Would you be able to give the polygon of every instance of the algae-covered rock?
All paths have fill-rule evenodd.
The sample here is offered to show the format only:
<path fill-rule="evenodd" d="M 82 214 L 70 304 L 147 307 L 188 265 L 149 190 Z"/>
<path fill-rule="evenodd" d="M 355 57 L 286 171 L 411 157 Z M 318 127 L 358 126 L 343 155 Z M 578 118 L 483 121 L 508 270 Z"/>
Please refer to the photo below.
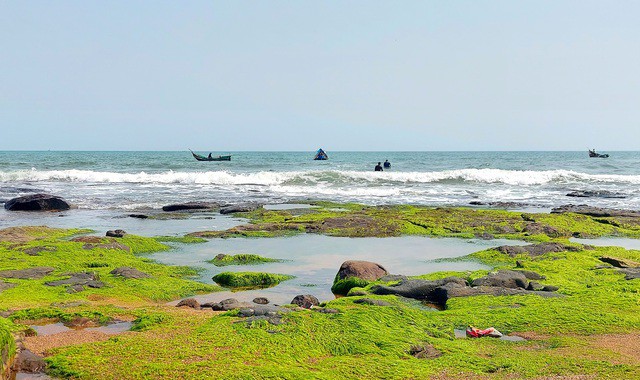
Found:
<path fill-rule="evenodd" d="M 4 209 L 11 211 L 62 211 L 70 209 L 70 205 L 61 197 L 47 194 L 34 194 L 11 199 L 4 204 Z"/>
<path fill-rule="evenodd" d="M 152 277 L 148 274 L 131 267 L 118 267 L 110 272 L 110 274 L 117 276 L 123 277 L 129 279 L 136 279 L 147 278 Z"/>
<path fill-rule="evenodd" d="M 319 305 L 319 301 L 315 296 L 311 295 L 296 295 L 291 302 L 291 304 L 297 305 L 304 308 L 309 309 L 313 307 L 313 306 L 317 306 Z"/>
<path fill-rule="evenodd" d="M 357 304 L 364 304 L 374 306 L 391 306 L 391 303 L 387 302 L 387 301 L 375 299 L 367 298 L 362 298 L 354 301 L 353 302 Z"/>
<path fill-rule="evenodd" d="M 223 286 L 234 287 L 267 287 L 276 285 L 281 282 L 294 278 L 294 276 L 282 274 L 275 274 L 259 272 L 225 272 L 218 274 L 212 278 L 215 282 Z"/>
<path fill-rule="evenodd" d="M 507 245 L 498 247 L 494 249 L 511 257 L 515 257 L 520 254 L 526 254 L 531 257 L 535 257 L 554 252 L 563 252 L 567 251 L 574 252 L 581 251 L 580 247 L 568 245 L 560 243 L 550 242 L 545 242 L 547 243 L 533 244 L 522 246 L 509 246 Z"/>
<path fill-rule="evenodd" d="M 254 203 L 244 203 L 240 204 L 232 205 L 225 206 L 220 208 L 220 213 L 223 214 L 229 214 L 254 211 L 260 208 L 262 208 L 262 205 Z"/>
<path fill-rule="evenodd" d="M 187 307 L 195 309 L 199 309 L 200 307 L 200 305 L 198 301 L 193 298 L 188 298 L 180 301 L 176 306 L 177 307 Z"/>
<path fill-rule="evenodd" d="M 242 265 L 255 265 L 264 263 L 275 262 L 280 262 L 281 260 L 264 257 L 254 254 L 240 254 L 232 255 L 222 254 L 218 254 L 213 260 L 206 261 L 217 266 Z"/>
<path fill-rule="evenodd" d="M 519 271 L 501 270 L 495 273 L 491 273 L 484 277 L 476 279 L 472 282 L 472 286 L 492 286 L 508 288 L 513 288 L 511 289 L 520 288 L 525 289 L 528 285 L 528 280 L 524 273 Z"/>
<path fill-rule="evenodd" d="M 18 270 L 6 270 L 0 271 L 0 278 L 26 279 L 40 279 L 53 272 L 55 269 L 51 267 L 36 267 L 32 268 Z"/>
<path fill-rule="evenodd" d="M 340 280 L 345 279 L 350 277 L 354 277 L 369 281 L 375 281 L 388 274 L 387 270 L 379 264 L 366 261 L 349 260 L 344 262 L 341 266 L 337 274 L 336 279 Z"/>
<path fill-rule="evenodd" d="M 46 282 L 45 285 L 52 286 L 71 285 L 69 286 L 79 285 L 88 286 L 92 288 L 100 288 L 104 287 L 104 283 L 100 281 L 97 275 L 93 273 L 83 273 L 72 273 L 69 278 L 61 280 Z"/>

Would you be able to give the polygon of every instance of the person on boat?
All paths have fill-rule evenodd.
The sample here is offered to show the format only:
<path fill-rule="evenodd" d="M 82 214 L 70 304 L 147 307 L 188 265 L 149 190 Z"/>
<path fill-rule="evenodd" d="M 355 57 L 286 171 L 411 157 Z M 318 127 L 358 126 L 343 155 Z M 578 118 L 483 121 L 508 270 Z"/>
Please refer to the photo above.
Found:
<path fill-rule="evenodd" d="M 377 162 L 379 163 L 375 166 L 374 170 L 377 171 L 383 171 L 383 169 L 380 162 Z"/>
<path fill-rule="evenodd" d="M 208 159 L 212 159 L 212 153 L 209 153 L 208 158 Z"/>
<path fill-rule="evenodd" d="M 387 160 L 386 159 L 383 165 L 384 168 L 387 169 L 391 167 L 391 165 L 389 161 Z"/>

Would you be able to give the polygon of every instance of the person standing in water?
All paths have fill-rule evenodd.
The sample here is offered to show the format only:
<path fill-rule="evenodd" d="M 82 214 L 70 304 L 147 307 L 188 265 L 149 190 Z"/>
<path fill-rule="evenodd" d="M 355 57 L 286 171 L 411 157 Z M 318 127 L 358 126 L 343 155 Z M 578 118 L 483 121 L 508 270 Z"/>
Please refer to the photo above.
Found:
<path fill-rule="evenodd" d="M 374 170 L 377 171 L 383 171 L 383 169 L 380 162 L 377 162 L 379 163 L 375 166 Z"/>
<path fill-rule="evenodd" d="M 391 167 L 391 165 L 389 161 L 387 160 L 386 159 L 383 165 L 384 168 L 387 169 Z"/>

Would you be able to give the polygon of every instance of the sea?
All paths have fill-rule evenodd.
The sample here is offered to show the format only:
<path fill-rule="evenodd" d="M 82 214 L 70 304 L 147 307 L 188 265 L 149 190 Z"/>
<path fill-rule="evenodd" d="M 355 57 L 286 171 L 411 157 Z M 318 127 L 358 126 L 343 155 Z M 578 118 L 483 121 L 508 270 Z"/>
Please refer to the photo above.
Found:
<path fill-rule="evenodd" d="M 555 152 L 334 152 L 327 150 L 329 160 L 313 161 L 314 152 L 213 152 L 213 155 L 232 154 L 232 161 L 210 162 L 196 161 L 189 151 L 99 152 L 64 151 L 0 151 L 0 202 L 19 196 L 37 192 L 59 195 L 80 209 L 142 211 L 156 209 L 171 203 L 194 201 L 214 201 L 224 203 L 253 202 L 268 204 L 317 200 L 371 204 L 410 204 L 434 206 L 460 206 L 510 203 L 519 207 L 547 209 L 569 203 L 622 208 L 640 208 L 640 152 L 609 152 L 610 158 L 589 158 L 587 151 Z M 382 172 L 373 172 L 376 162 L 391 161 L 391 167 Z M 591 192 L 589 197 L 568 197 L 571 192 Z"/>

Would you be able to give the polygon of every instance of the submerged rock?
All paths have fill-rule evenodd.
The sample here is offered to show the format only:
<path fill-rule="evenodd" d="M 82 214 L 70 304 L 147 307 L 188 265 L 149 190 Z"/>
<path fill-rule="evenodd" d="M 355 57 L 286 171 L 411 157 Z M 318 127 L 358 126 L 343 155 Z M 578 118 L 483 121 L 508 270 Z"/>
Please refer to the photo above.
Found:
<path fill-rule="evenodd" d="M 591 197 L 602 198 L 614 198 L 619 199 L 626 198 L 627 195 L 620 193 L 610 191 L 606 190 L 597 190 L 593 191 L 588 190 L 584 191 L 573 191 L 565 195 L 571 197 L 582 197 L 587 198 Z"/>
<path fill-rule="evenodd" d="M 11 211 L 62 211 L 70 209 L 70 205 L 61 197 L 41 193 L 39 194 L 28 195 L 11 199 L 4 204 L 4 209 Z"/>
<path fill-rule="evenodd" d="M 586 215 L 596 217 L 640 217 L 640 211 L 603 208 L 596 207 L 585 205 L 576 205 L 570 204 L 551 209 L 551 213 L 556 213 L 560 214 L 565 213 L 573 213 Z"/>

